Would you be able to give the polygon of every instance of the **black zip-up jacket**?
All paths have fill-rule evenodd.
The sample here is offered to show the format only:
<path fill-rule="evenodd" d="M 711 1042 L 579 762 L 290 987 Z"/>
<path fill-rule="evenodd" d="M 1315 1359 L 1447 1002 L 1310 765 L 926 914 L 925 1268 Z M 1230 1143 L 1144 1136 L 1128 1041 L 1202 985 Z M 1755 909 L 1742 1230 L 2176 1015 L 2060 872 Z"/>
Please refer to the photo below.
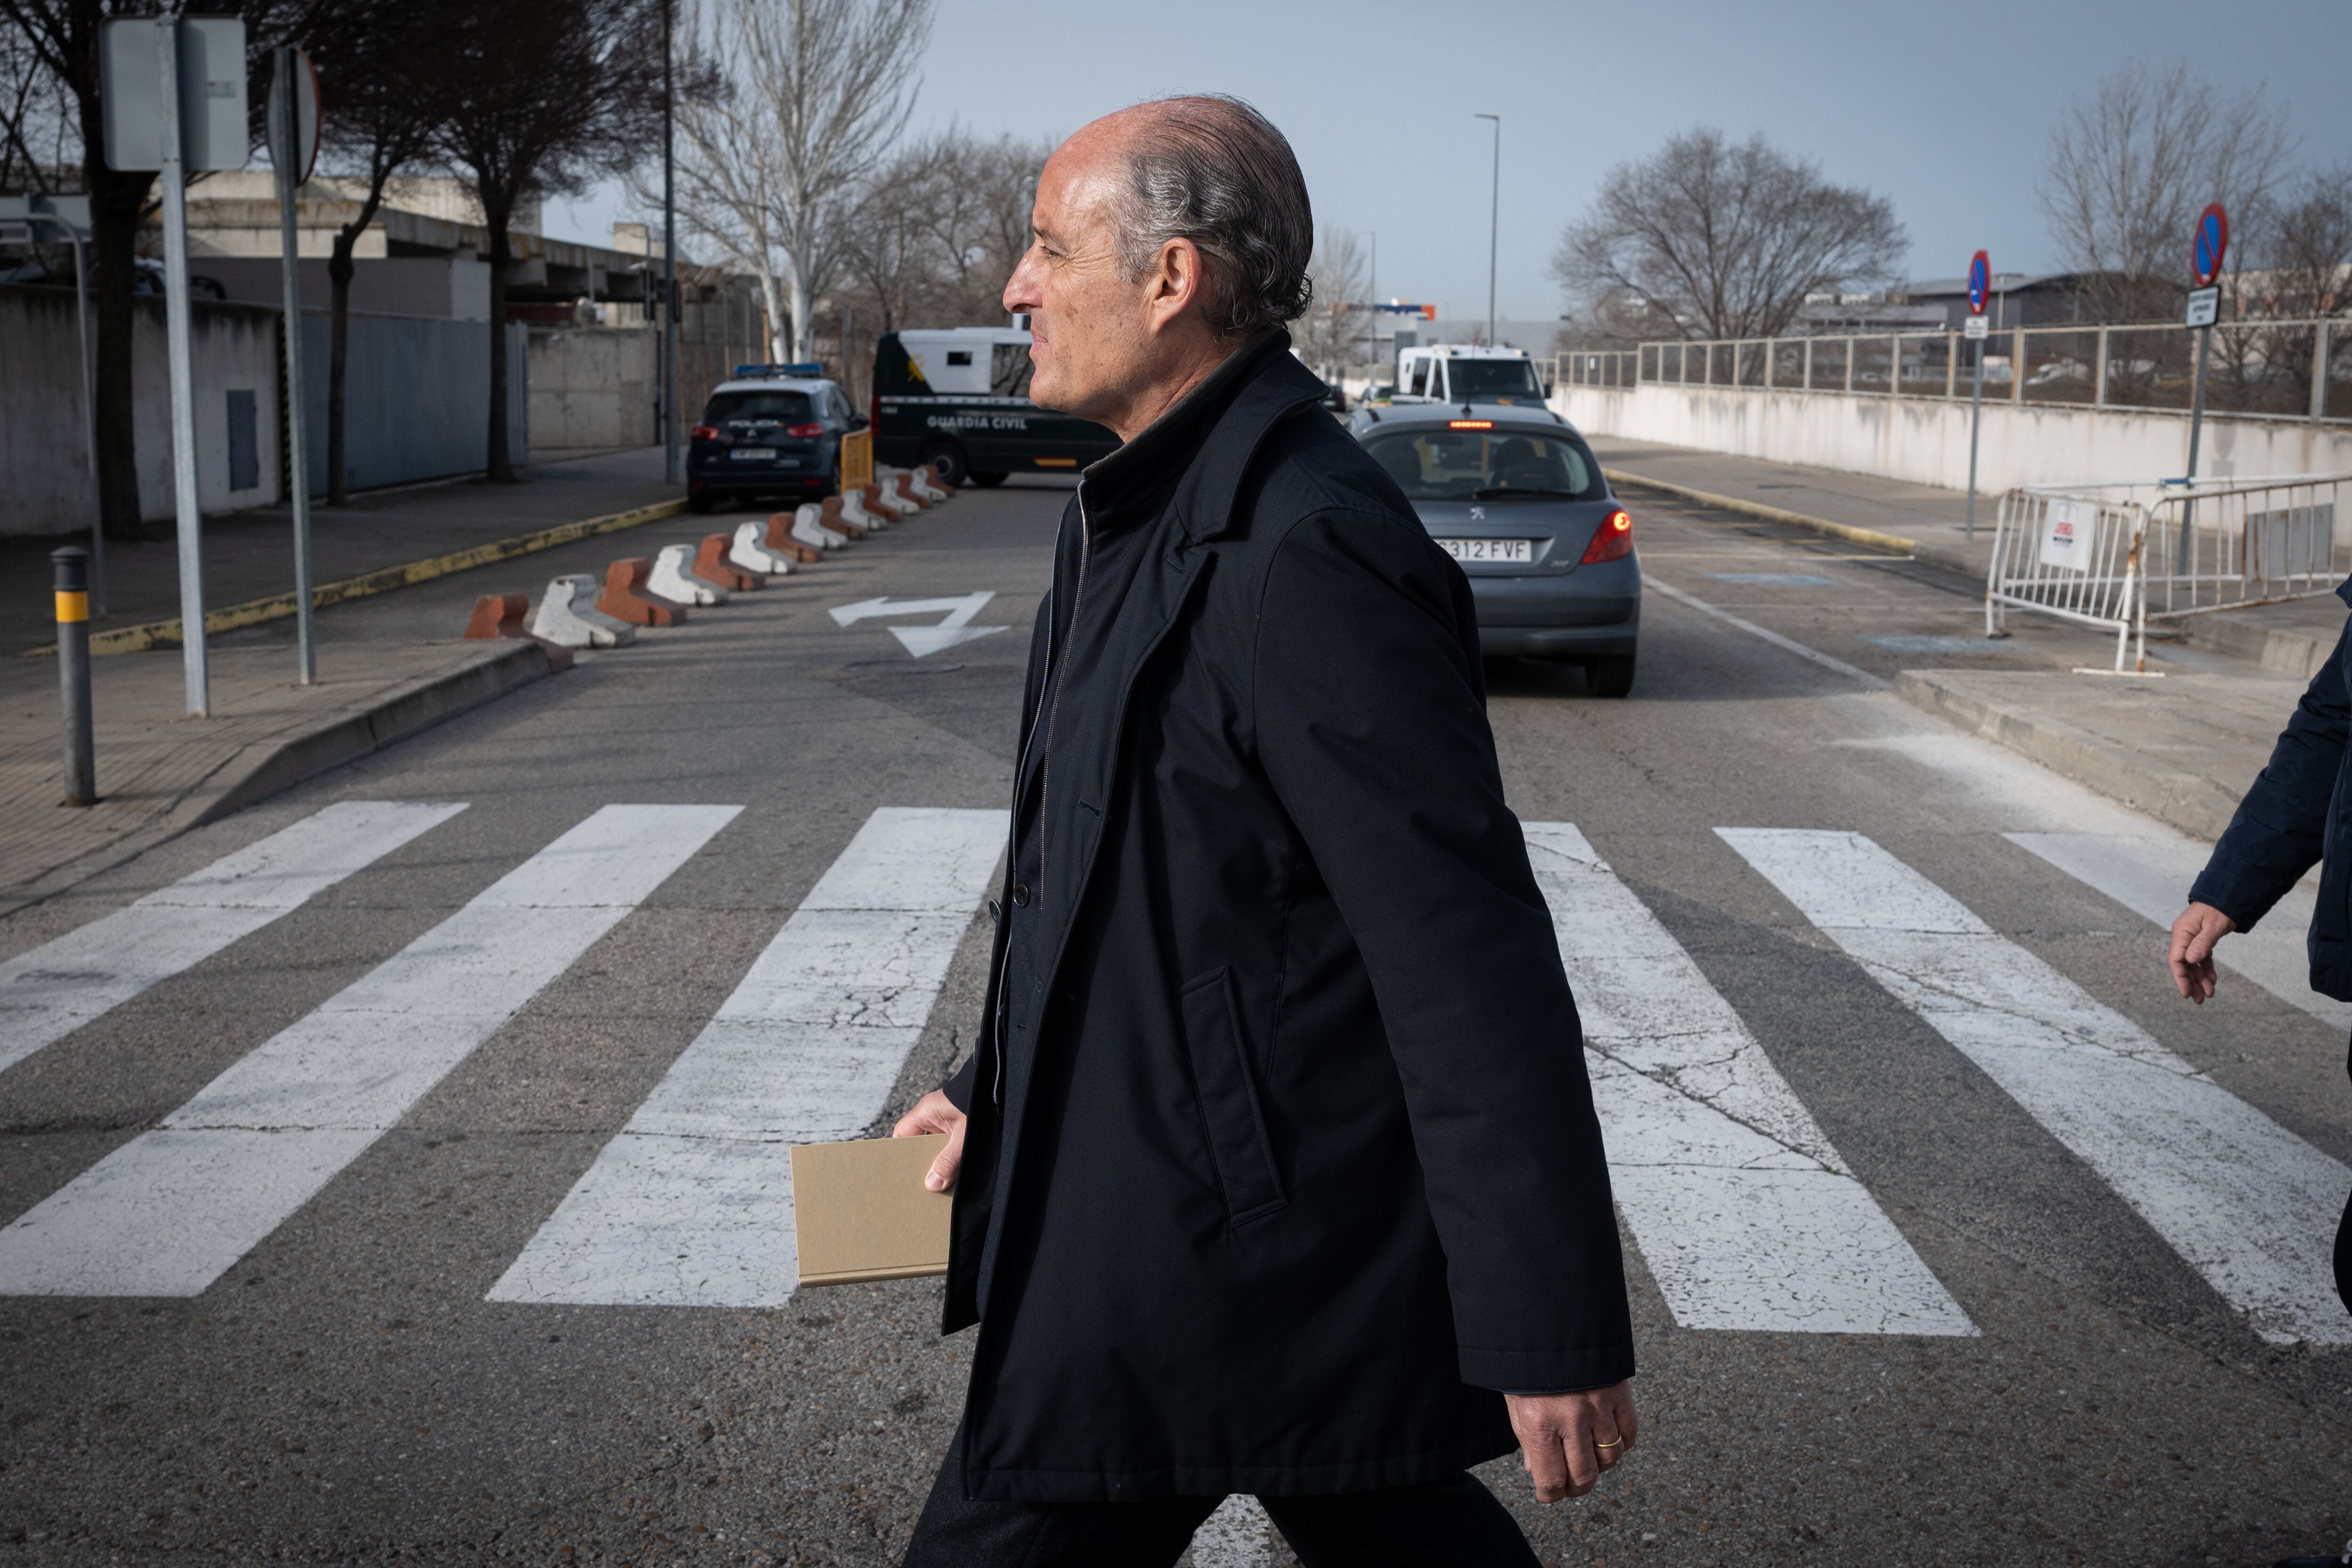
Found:
<path fill-rule="evenodd" d="M 1336 1492 L 1429 1481 L 1515 1448 L 1498 1390 L 1601 1387 L 1634 1371 L 1619 1240 L 1573 1000 L 1495 759 L 1468 584 L 1389 479 L 1318 404 L 1325 390 L 1275 335 L 1243 350 L 1155 426 L 1087 472 L 1069 507 L 1033 643 L 1003 921 L 976 1052 L 948 1087 L 970 1115 L 943 1326 L 982 1324 L 966 1410 L 969 1496 L 1082 1501 L 1179 1494 Z"/>
<path fill-rule="evenodd" d="M 2347 695 L 2347 660 L 2352 660 L 2352 622 L 2348 622 L 2331 657 L 2313 677 L 2264 768 L 2245 797 L 2189 895 L 2228 915 L 2240 931 L 2250 930 L 2315 862 L 2322 866 L 2316 909 L 2308 936 L 2311 988 L 2336 999 L 2352 1001 L 2352 791 L 2347 783 L 2347 733 L 2352 733 L 2352 696 Z M 2352 607 L 2352 580 L 2336 592 Z"/>

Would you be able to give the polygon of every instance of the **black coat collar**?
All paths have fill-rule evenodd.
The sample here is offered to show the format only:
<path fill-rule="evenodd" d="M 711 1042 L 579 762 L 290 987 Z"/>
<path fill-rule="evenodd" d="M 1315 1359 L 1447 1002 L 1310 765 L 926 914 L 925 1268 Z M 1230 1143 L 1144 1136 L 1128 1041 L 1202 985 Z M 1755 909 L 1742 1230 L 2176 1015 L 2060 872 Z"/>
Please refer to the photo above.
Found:
<path fill-rule="evenodd" d="M 1192 543 L 1220 530 L 1247 464 L 1266 430 L 1302 403 L 1318 402 L 1326 392 L 1323 383 L 1290 355 L 1288 333 L 1276 329 L 1237 350 L 1205 380 L 1138 436 L 1085 470 L 1081 488 L 1089 527 L 1098 534 L 1148 522 L 1166 510 L 1213 523 L 1204 530 L 1184 529 Z"/>

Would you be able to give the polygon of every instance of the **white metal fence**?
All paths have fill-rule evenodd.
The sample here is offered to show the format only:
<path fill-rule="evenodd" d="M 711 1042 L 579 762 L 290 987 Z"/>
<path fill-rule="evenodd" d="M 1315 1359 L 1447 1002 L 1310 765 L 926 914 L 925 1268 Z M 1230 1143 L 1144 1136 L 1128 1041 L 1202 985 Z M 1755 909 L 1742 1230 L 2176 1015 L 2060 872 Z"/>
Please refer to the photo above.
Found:
<path fill-rule="evenodd" d="M 1641 383 L 1967 399 L 1972 392 L 1974 359 L 1961 333 L 1942 331 L 1677 342 L 1645 342 L 1634 350 L 1568 351 L 1554 357 L 1555 385 L 1628 390 Z M 2016 328 L 1995 332 L 1985 341 L 1986 399 L 2016 404 L 2077 405 L 2135 410 L 2187 410 L 2194 392 L 2195 337 L 2178 324 Z M 2236 321 L 2217 327 L 2207 372 L 2206 408 L 2210 413 L 2352 423 L 2352 319 Z"/>
<path fill-rule="evenodd" d="M 2179 482 L 2092 484 L 2017 488 L 2002 497 L 1986 581 L 1987 634 L 2000 632 L 2007 609 L 2027 610 L 2117 632 L 2115 669 L 2122 671 L 2133 639 L 2139 643 L 2137 668 L 2145 669 L 2146 627 L 2216 611 L 2326 594 L 2345 577 L 2349 552 L 2335 544 L 2336 518 L 2352 500 L 2352 473 Z"/>

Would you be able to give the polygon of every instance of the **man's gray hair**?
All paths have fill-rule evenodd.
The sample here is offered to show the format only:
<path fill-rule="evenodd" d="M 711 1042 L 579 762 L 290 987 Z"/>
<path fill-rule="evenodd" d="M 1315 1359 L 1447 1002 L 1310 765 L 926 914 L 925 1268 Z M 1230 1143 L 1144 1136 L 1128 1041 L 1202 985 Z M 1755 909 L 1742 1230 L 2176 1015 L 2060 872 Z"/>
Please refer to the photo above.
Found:
<path fill-rule="evenodd" d="M 1139 107 L 1151 110 L 1131 134 L 1128 187 L 1119 203 L 1119 238 L 1124 272 L 1130 280 L 1139 278 L 1171 239 L 1189 238 L 1204 256 L 1207 319 L 1224 337 L 1249 337 L 1304 315 L 1312 296 L 1307 273 L 1313 248 L 1313 222 L 1304 178 L 1287 140 L 1262 114 L 1235 97 L 1201 94 L 1158 100 Z"/>

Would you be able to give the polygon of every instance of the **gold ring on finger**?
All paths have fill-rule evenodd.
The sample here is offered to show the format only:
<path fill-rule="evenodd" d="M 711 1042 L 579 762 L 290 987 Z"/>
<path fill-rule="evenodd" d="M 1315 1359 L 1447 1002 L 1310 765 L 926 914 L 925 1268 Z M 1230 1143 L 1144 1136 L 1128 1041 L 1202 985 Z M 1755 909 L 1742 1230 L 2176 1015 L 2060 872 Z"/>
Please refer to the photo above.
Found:
<path fill-rule="evenodd" d="M 1621 1436 L 1620 1439 L 1606 1443 L 1595 1442 L 1595 1448 L 1602 1449 L 1617 1448 L 1622 1445 L 1623 1440 Z"/>

